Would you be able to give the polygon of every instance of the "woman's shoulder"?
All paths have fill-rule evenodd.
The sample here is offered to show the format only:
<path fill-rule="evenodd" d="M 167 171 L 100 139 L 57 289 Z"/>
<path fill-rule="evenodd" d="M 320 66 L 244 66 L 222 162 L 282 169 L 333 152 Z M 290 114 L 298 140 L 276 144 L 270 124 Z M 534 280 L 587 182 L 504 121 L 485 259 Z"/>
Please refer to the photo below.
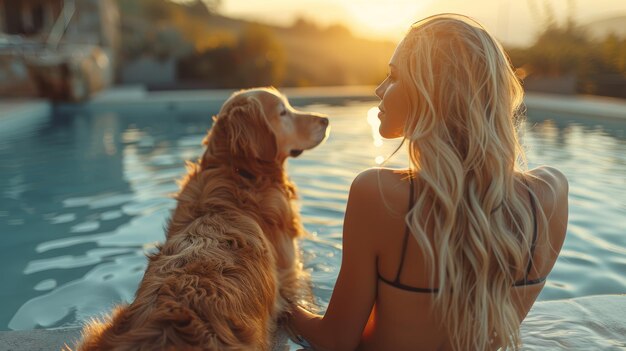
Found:
<path fill-rule="evenodd" d="M 360 172 L 355 178 L 353 183 L 361 186 L 367 185 L 372 186 L 386 186 L 395 184 L 403 179 L 407 179 L 410 174 L 409 170 L 405 169 L 396 169 L 380 167 L 373 167 Z"/>
<path fill-rule="evenodd" d="M 386 214 L 395 217 L 406 214 L 409 197 L 409 178 L 411 173 L 406 169 L 376 168 L 371 168 L 363 171 L 357 175 L 351 185 L 349 197 L 352 203 L 367 210 L 376 212 L 378 216 Z"/>
<path fill-rule="evenodd" d="M 358 174 L 352 183 L 350 192 L 366 193 L 370 195 L 391 195 L 395 193 L 405 194 L 406 198 L 406 189 L 408 189 L 408 181 L 411 174 L 409 170 L 403 169 L 396 169 L 377 167 L 367 169 Z"/>
<path fill-rule="evenodd" d="M 568 199 L 569 185 L 566 176 L 556 168 L 547 166 L 541 166 L 527 172 L 529 180 L 529 184 L 539 203 L 539 208 L 543 213 L 547 221 L 547 229 L 550 239 L 550 245 L 554 250 L 552 253 L 555 260 L 566 236 L 568 217 Z"/>
<path fill-rule="evenodd" d="M 533 169 L 528 172 L 534 177 L 532 178 L 537 178 L 548 184 L 556 190 L 559 191 L 568 191 L 568 181 L 565 175 L 561 171 L 556 168 L 547 165 L 543 165 Z"/>
<path fill-rule="evenodd" d="M 567 208 L 567 198 L 569 190 L 569 184 L 565 175 L 556 168 L 544 165 L 533 169 L 527 172 L 532 189 L 535 195 L 546 212 L 553 212 L 565 209 Z"/>
<path fill-rule="evenodd" d="M 374 247 L 378 247 L 381 233 L 390 233 L 390 228 L 403 227 L 403 219 L 408 209 L 409 189 L 409 171 L 405 170 L 385 168 L 370 168 L 359 173 L 354 179 L 350 188 L 346 210 L 346 217 L 344 221 L 344 236 L 349 225 L 352 229 L 358 229 L 359 236 L 370 242 Z"/>

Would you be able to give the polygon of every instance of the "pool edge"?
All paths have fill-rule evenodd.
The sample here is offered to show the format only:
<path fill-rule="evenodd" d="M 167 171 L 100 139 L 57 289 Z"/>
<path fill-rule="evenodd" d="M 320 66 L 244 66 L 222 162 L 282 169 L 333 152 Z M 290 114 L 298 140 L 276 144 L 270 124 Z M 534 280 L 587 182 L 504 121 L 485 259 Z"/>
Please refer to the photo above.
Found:
<path fill-rule="evenodd" d="M 80 338 L 81 334 L 81 328 L 77 327 L 71 328 L 41 329 L 33 330 L 11 331 L 0 331 L 0 351 L 11 351 L 26 350 L 33 351 L 64 350 L 68 348 L 72 348 Z M 274 339 L 274 343 L 273 350 L 284 350 L 287 345 L 288 341 L 287 335 L 283 332 L 279 332 Z"/>
<path fill-rule="evenodd" d="M 207 113 L 218 109 L 226 98 L 235 90 L 229 89 L 179 91 L 146 91 L 142 86 L 117 86 L 102 92 L 85 103 L 63 103 L 53 104 L 45 100 L 35 99 L 0 99 L 0 123 L 6 125 L 7 121 L 46 117 L 53 110 L 63 113 L 99 111 L 105 109 L 116 109 L 144 111 L 145 109 L 189 113 Z M 626 99 L 581 95 L 564 95 L 527 92 L 524 99 L 526 108 L 554 112 L 595 117 L 626 120 Z M 335 87 L 286 88 L 280 89 L 296 104 L 333 102 L 350 99 L 375 100 L 374 86 L 341 86 Z"/>
<path fill-rule="evenodd" d="M 563 316 L 565 310 L 574 306 L 578 306 L 588 312 L 587 321 L 583 318 L 580 322 L 588 322 L 590 316 L 602 321 L 611 320 L 611 326 L 607 327 L 626 331 L 626 294 L 608 294 L 606 295 L 596 295 L 560 300 L 539 301 L 534 304 L 529 314 L 522 325 L 522 338 L 523 342 L 532 335 L 534 331 L 528 331 L 529 328 L 535 328 L 536 323 L 553 323 L 548 319 L 557 320 L 561 317 L 571 318 L 571 316 Z M 80 336 L 80 328 L 60 328 L 58 329 L 45 329 L 22 331 L 0 331 L 0 351 L 25 350 L 59 350 L 66 345 L 71 346 Z M 284 350 L 288 342 L 285 334 L 279 332 L 275 340 L 274 350 Z M 541 320 L 528 322 L 534 318 Z M 567 332 L 562 336 L 567 338 Z M 564 347 L 562 351 L 568 349 Z"/>

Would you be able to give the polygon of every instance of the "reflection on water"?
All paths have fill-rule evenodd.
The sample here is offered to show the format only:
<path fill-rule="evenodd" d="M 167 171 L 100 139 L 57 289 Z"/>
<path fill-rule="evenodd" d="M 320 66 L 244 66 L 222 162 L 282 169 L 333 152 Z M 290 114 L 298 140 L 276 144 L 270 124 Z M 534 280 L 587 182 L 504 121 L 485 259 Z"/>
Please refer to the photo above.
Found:
<path fill-rule="evenodd" d="M 197 158 L 202 151 L 201 142 L 211 122 L 210 116 L 178 116 L 165 113 L 145 116 L 110 113 L 94 113 L 90 115 L 56 115 L 45 123 L 17 131 L 0 131 L 0 232 L 4 236 L 0 253 L 5 281 L 12 282 L 1 290 L 0 329 L 25 329 L 76 325 L 87 317 L 106 312 L 113 303 L 131 300 L 146 265 L 145 253 L 153 249 L 153 245 L 164 238 L 163 226 L 175 204 L 170 195 L 177 191 L 176 181 L 185 172 L 184 161 Z M 553 165 L 565 173 L 570 181 L 570 220 L 568 234 L 562 253 L 539 299 L 549 300 L 596 294 L 621 293 L 626 292 L 626 247 L 623 234 L 626 228 L 626 123 L 604 121 L 600 124 L 531 110 L 523 138 L 531 167 L 543 164 Z M 397 148 L 399 142 L 382 140 L 371 130 L 376 128 L 376 102 L 346 102 L 341 105 L 311 104 L 302 108 L 331 115 L 332 133 L 325 144 L 289 162 L 288 171 L 300 190 L 303 221 L 312 236 L 302 242 L 303 257 L 312 273 L 315 293 L 323 307 L 327 305 L 341 260 L 341 228 L 349 184 L 359 171 L 379 164 Z M 386 164 L 391 167 L 405 166 L 406 152 L 402 150 Z"/>

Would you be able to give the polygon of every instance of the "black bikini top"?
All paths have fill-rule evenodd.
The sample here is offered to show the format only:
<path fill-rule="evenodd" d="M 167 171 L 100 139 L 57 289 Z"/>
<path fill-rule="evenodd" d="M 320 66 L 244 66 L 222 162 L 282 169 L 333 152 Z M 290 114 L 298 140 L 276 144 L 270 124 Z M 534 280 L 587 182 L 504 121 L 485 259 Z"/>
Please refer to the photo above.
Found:
<path fill-rule="evenodd" d="M 378 272 L 378 278 L 385 283 L 392 286 L 403 290 L 420 293 L 436 293 L 440 290 L 437 288 L 422 288 L 409 286 L 401 283 L 400 278 L 404 263 L 410 231 L 406 225 L 400 263 L 395 279 L 392 281 L 385 278 Z M 521 280 L 515 282 L 512 286 L 521 286 L 539 284 L 545 281 L 547 277 L 543 277 L 535 279 L 528 279 L 532 267 L 534 254 L 538 232 L 536 214 L 536 207 L 534 199 L 529 190 L 530 201 L 532 209 L 534 225 L 534 230 L 529 259 L 526 270 L 525 277 Z M 413 207 L 414 201 L 414 186 L 412 177 L 409 178 L 410 184 L 409 210 Z"/>

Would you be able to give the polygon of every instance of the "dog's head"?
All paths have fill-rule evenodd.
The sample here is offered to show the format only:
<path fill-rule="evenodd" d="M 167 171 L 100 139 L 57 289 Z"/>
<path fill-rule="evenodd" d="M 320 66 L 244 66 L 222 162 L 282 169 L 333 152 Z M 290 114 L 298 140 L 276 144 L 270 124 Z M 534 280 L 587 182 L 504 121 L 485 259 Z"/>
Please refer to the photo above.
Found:
<path fill-rule="evenodd" d="M 281 163 L 289 156 L 295 157 L 299 155 L 305 150 L 311 149 L 320 144 L 327 136 L 330 129 L 328 119 L 320 114 L 300 112 L 294 109 L 283 95 L 273 88 L 255 88 L 234 93 L 223 105 L 218 115 L 214 117 L 214 124 L 205 141 L 208 146 L 207 152 L 228 153 L 229 158 L 239 160 L 277 162 Z"/>

